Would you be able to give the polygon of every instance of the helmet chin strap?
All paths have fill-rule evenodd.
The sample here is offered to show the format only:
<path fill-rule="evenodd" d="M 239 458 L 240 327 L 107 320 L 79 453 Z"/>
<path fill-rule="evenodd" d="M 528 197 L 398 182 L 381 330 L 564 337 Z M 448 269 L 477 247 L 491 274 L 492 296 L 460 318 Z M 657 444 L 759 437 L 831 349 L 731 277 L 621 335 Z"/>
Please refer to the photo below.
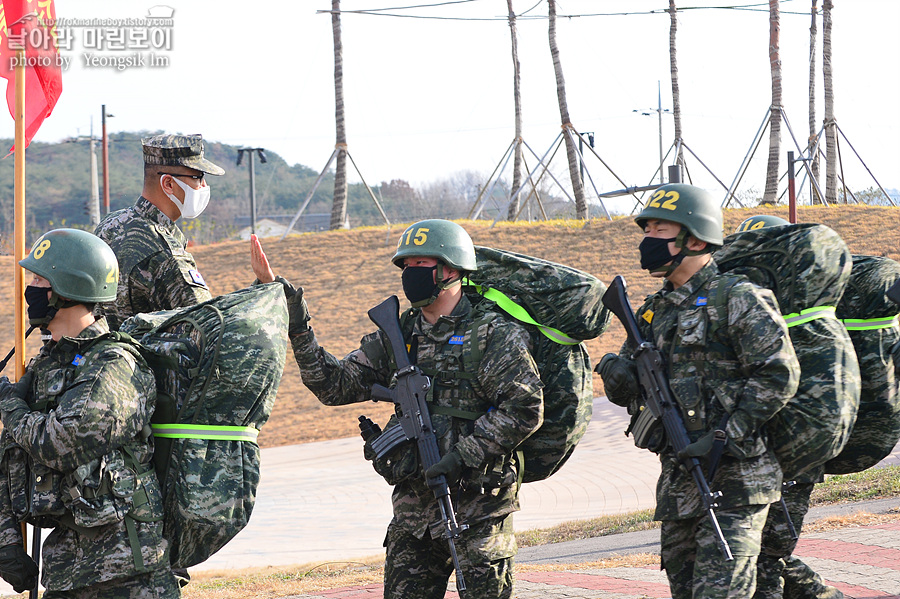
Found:
<path fill-rule="evenodd" d="M 421 308 L 432 304 L 443 290 L 461 284 L 462 280 L 461 277 L 456 279 L 444 278 L 444 266 L 439 260 L 435 267 L 436 271 L 435 278 L 437 282 L 434 291 L 430 297 L 410 305 L 414 308 Z"/>
<path fill-rule="evenodd" d="M 689 233 L 685 227 L 683 227 L 676 236 L 675 243 L 676 247 L 680 250 L 678 254 L 674 256 L 671 262 L 657 269 L 651 270 L 650 273 L 663 272 L 665 277 L 669 277 L 678 267 L 686 257 L 707 254 L 713 252 L 713 248 L 708 242 L 703 250 L 689 250 L 686 246 L 686 239 Z"/>

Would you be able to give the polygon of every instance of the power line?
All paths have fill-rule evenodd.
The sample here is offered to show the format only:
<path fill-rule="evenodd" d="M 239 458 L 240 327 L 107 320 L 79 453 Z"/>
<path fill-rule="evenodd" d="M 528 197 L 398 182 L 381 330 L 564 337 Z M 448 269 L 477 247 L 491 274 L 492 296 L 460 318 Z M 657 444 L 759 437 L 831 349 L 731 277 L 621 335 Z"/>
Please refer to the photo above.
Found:
<path fill-rule="evenodd" d="M 356 14 L 360 15 L 432 20 L 480 22 L 489 21 L 508 21 L 508 15 L 492 17 L 462 17 L 427 15 L 415 15 L 383 12 L 383 11 L 439 7 L 446 5 L 468 3 L 477 0 L 454 0 L 441 3 L 384 8 L 352 10 L 317 10 L 317 14 Z M 675 12 L 683 12 L 703 10 L 728 10 L 754 12 L 769 12 L 768 3 L 761 2 L 752 4 L 711 6 L 694 6 L 678 7 Z M 656 15 L 669 13 L 669 9 L 652 9 L 646 11 L 590 13 L 574 14 L 558 14 L 557 19 L 587 18 L 591 17 L 620 16 Z M 550 17 L 546 15 L 526 15 L 541 4 L 542 0 L 516 17 L 523 20 L 545 20 Z M 786 11 L 780 10 L 781 15 L 792 15 L 809 16 L 809 12 Z M 785 3 L 793 0 L 780 0 Z"/>

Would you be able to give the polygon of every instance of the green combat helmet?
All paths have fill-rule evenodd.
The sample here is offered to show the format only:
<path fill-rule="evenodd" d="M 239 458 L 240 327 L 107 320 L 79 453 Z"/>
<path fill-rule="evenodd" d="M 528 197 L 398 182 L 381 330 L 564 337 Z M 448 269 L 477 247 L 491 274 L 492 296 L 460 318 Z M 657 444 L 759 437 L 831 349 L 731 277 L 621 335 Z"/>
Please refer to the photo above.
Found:
<path fill-rule="evenodd" d="M 680 224 L 694 237 L 715 246 L 723 246 L 723 220 L 721 208 L 709 193 L 696 186 L 678 183 L 670 183 L 657 188 L 644 208 L 635 218 L 635 222 L 643 229 L 647 221 L 651 219 L 664 220 Z M 684 248 L 684 235 L 679 235 L 676 245 L 680 248 Z"/>
<path fill-rule="evenodd" d="M 470 236 L 463 227 L 451 221 L 439 219 L 430 219 L 415 223 L 406 229 L 400 237 L 392 262 L 399 268 L 403 269 L 403 260 L 408 257 L 431 257 L 457 270 L 474 273 L 477 269 L 474 246 Z M 443 278 L 439 269 L 438 278 Z"/>
<path fill-rule="evenodd" d="M 48 280 L 51 286 L 51 306 L 66 307 L 59 299 L 64 297 L 73 303 L 97 303 L 113 301 L 116 297 L 118 278 L 118 263 L 112 249 L 100 238 L 86 231 L 75 229 L 56 229 L 43 234 L 34 244 L 28 256 L 18 262 L 23 268 Z"/>
<path fill-rule="evenodd" d="M 748 218 L 741 222 L 735 230 L 735 233 L 739 233 L 769 227 L 787 225 L 791 222 L 779 217 L 770 215 L 757 215 Z"/>

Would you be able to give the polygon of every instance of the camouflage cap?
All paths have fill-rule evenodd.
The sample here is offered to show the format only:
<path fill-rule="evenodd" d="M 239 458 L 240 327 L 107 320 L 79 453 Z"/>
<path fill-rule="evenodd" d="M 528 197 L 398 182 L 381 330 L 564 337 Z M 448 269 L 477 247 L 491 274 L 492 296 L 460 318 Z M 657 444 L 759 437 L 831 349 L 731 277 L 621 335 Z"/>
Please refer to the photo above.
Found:
<path fill-rule="evenodd" d="M 144 163 L 148 165 L 173 166 L 181 166 L 198 170 L 208 174 L 217 175 L 223 175 L 225 170 L 204 157 L 203 143 L 201 134 L 189 135 L 172 135 L 164 134 L 142 140 Z"/>

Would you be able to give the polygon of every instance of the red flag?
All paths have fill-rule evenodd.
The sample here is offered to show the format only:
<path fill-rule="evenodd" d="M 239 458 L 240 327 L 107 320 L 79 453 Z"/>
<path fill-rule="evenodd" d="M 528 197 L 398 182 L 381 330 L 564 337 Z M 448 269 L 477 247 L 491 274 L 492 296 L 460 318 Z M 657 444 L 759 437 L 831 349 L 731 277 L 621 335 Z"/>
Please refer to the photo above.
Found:
<path fill-rule="evenodd" d="M 46 117 L 50 115 L 62 91 L 62 81 L 55 23 L 56 15 L 53 0 L 0 0 L 0 75 L 8 80 L 6 97 L 11 115 L 15 118 L 15 88 L 14 81 L 18 49 L 24 49 L 25 79 L 25 100 L 24 123 L 26 148 Z"/>

